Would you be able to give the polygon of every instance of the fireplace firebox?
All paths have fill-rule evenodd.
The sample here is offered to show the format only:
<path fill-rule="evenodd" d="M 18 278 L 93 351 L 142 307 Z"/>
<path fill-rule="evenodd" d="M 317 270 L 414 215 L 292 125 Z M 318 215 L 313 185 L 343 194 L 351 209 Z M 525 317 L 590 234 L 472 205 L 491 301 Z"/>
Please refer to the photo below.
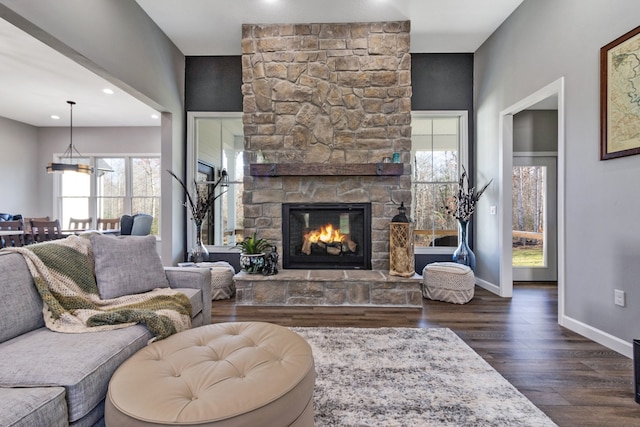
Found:
<path fill-rule="evenodd" d="M 282 204 L 283 234 L 283 269 L 354 269 L 371 270 L 371 203 L 306 203 L 302 204 Z"/>

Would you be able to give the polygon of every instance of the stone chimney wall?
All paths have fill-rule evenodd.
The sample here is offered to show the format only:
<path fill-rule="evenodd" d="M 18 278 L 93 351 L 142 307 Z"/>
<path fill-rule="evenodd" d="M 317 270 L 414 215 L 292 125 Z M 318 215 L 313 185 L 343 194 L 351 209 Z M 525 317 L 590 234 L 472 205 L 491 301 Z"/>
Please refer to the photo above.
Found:
<path fill-rule="evenodd" d="M 258 236 L 269 239 L 282 249 L 281 203 L 305 203 L 366 202 L 372 204 L 372 268 L 377 271 L 389 269 L 389 223 L 402 201 L 410 210 L 411 198 L 410 161 L 411 139 L 411 86 L 409 21 L 375 23 L 242 25 L 243 117 L 245 141 L 245 175 L 243 196 L 246 236 L 256 231 Z M 275 177 L 251 176 L 249 163 L 256 163 L 258 151 L 262 151 L 267 163 L 286 164 L 341 164 L 378 163 L 398 152 L 405 172 L 399 176 L 328 176 L 308 175 Z"/>

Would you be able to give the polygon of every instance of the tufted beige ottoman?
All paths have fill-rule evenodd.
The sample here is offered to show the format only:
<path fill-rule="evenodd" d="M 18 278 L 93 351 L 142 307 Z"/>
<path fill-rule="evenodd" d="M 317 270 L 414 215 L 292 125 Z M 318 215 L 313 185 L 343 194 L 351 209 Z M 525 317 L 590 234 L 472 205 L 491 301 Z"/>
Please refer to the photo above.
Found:
<path fill-rule="evenodd" d="M 423 278 L 422 291 L 425 298 L 459 304 L 463 304 L 468 302 L 473 298 L 475 286 L 475 277 L 473 272 L 470 267 L 461 264 L 449 262 L 427 264 L 423 271 Z"/>
<path fill-rule="evenodd" d="M 105 423 L 112 427 L 177 425 L 202 426 L 313 426 L 313 391 L 316 375 L 311 348 L 303 338 L 289 329 L 268 323 L 253 322 L 208 325 L 182 332 L 152 344 L 139 351 L 119 367 L 110 380 L 105 406 Z"/>

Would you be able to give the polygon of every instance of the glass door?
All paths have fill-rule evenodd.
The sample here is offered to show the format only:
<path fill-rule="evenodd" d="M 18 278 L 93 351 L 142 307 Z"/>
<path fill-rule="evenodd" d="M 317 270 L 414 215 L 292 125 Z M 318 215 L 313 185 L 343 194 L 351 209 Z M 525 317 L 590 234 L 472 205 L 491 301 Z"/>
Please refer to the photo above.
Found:
<path fill-rule="evenodd" d="M 512 253 L 513 281 L 557 281 L 557 260 L 556 211 L 557 198 L 556 157 L 526 157 L 514 157 L 512 183 L 513 188 L 512 215 Z"/>

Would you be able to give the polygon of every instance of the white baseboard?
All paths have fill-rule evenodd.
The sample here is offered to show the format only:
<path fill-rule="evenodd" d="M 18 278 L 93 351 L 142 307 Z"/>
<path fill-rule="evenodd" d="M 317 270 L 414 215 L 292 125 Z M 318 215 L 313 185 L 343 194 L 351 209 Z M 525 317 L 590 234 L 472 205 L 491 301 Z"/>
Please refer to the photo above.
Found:
<path fill-rule="evenodd" d="M 476 277 L 476 284 L 482 288 L 483 288 L 497 295 L 500 295 L 500 287 L 494 284 L 482 279 Z"/>
<path fill-rule="evenodd" d="M 595 328 L 577 320 L 567 316 L 563 316 L 560 320 L 559 324 L 564 327 L 602 345 L 627 357 L 632 358 L 633 356 L 633 351 L 632 342 L 627 342 L 610 334 Z"/>
<path fill-rule="evenodd" d="M 629 358 L 633 358 L 633 347 L 632 342 L 628 342 L 584 323 L 565 315 L 560 317 L 559 325 L 564 327 L 576 333 L 602 345 Z M 497 295 L 500 295 L 500 287 L 487 281 L 476 277 L 476 284 L 481 287 Z"/>

